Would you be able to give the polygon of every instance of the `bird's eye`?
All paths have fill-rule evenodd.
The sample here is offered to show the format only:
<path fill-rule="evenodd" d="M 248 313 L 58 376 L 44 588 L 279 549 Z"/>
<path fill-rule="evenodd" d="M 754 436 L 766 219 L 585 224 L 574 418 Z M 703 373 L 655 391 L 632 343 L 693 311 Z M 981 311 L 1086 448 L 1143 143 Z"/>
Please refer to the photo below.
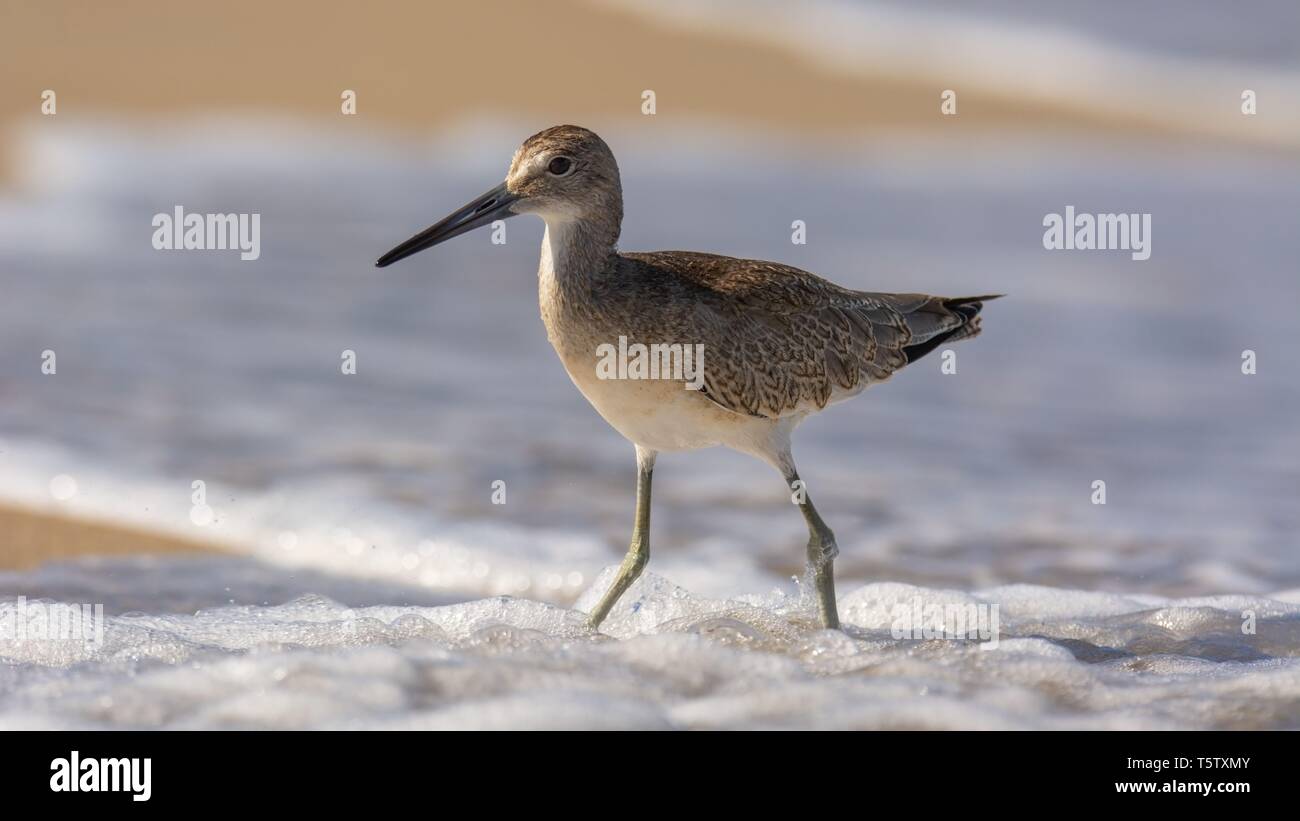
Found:
<path fill-rule="evenodd" d="M 560 156 L 552 159 L 549 163 L 547 168 L 550 174 L 557 176 L 563 176 L 569 173 L 573 166 L 571 158 Z"/>

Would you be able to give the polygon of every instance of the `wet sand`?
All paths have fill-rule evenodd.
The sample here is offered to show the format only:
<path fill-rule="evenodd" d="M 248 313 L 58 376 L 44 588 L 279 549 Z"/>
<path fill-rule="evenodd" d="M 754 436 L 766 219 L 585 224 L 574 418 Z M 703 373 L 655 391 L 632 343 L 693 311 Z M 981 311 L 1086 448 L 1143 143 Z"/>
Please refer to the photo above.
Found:
<path fill-rule="evenodd" d="M 47 561 L 68 559 L 89 555 L 210 553 L 218 552 L 212 545 L 104 522 L 75 518 L 0 504 L 0 570 L 18 570 L 34 568 Z"/>

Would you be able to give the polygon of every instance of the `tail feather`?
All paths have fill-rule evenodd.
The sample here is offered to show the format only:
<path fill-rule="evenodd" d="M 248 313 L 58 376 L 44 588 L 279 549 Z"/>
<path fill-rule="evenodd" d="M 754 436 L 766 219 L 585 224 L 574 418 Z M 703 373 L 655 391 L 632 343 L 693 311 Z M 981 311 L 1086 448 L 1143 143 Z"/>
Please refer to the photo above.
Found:
<path fill-rule="evenodd" d="M 954 342 L 977 336 L 981 330 L 979 314 L 985 301 L 989 301 L 1004 296 L 999 294 L 965 297 L 941 298 L 937 300 L 943 309 L 962 318 L 960 323 L 948 330 L 940 333 L 914 345 L 906 346 L 903 350 L 909 364 L 924 356 L 946 342 Z"/>

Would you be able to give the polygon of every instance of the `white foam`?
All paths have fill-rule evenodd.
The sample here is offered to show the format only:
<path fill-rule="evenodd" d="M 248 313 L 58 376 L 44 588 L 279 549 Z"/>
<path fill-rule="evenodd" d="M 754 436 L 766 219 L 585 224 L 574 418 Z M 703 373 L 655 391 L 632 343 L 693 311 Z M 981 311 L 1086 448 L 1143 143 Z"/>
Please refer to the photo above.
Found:
<path fill-rule="evenodd" d="M 1161 601 L 1154 620 L 1146 604 L 1121 608 L 1110 599 L 1048 588 L 980 591 L 972 595 L 901 585 L 871 585 L 842 598 L 845 613 L 868 614 L 889 598 L 919 596 L 930 602 L 1002 601 L 1045 614 L 1029 626 L 1008 628 L 995 652 L 961 640 L 897 641 L 851 625 L 847 634 L 816 629 L 806 605 L 760 596 L 746 602 L 702 599 L 651 573 L 633 587 L 600 634 L 588 630 L 583 613 L 525 599 L 498 597 L 439 607 L 349 607 L 312 595 L 282 605 L 206 609 L 190 615 L 122 615 L 108 617 L 103 646 L 50 648 L 57 643 L 0 641 L 0 727 L 403 728 L 407 729 L 816 727 L 821 728 L 1156 728 L 1296 726 L 1293 705 L 1300 696 L 1300 662 L 1294 657 L 1300 608 L 1265 598 L 1234 597 L 1217 603 Z M 1245 606 L 1260 614 L 1256 636 L 1232 636 L 1221 628 Z M 1260 651 L 1280 638 L 1289 654 L 1270 658 Z M 1190 606 L 1207 614 L 1189 622 L 1179 617 Z M 1245 659 L 1224 662 L 1225 652 Z"/>

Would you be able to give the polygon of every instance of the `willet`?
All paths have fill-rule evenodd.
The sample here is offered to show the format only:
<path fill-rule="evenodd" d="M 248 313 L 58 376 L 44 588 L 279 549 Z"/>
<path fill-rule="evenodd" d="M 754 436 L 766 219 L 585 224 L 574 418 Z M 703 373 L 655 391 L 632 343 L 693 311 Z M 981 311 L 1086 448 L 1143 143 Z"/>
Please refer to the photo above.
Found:
<path fill-rule="evenodd" d="M 722 445 L 757 457 L 778 469 L 794 492 L 810 532 L 807 561 L 823 626 L 838 627 L 832 563 L 838 551 L 833 533 L 819 515 L 797 473 L 791 451 L 791 432 L 809 415 L 861 392 L 946 342 L 972 337 L 980 331 L 978 315 L 986 296 L 952 298 L 853 291 L 791 266 L 692 252 L 619 253 L 616 248 L 623 212 L 620 174 L 612 151 L 596 133 L 576 126 L 556 126 L 529 137 L 515 153 L 505 181 L 379 258 L 379 268 L 488 223 L 520 214 L 537 214 L 545 223 L 539 271 L 539 305 L 549 339 L 578 389 L 610 425 L 635 445 L 638 469 L 636 512 L 631 545 L 613 582 L 590 614 L 590 624 L 597 627 L 648 563 L 651 480 L 657 453 Z M 679 370 L 655 379 L 611 378 L 601 359 L 616 344 L 620 351 L 639 345 L 660 347 L 657 351 L 703 350 L 702 378 L 692 380 Z"/>

